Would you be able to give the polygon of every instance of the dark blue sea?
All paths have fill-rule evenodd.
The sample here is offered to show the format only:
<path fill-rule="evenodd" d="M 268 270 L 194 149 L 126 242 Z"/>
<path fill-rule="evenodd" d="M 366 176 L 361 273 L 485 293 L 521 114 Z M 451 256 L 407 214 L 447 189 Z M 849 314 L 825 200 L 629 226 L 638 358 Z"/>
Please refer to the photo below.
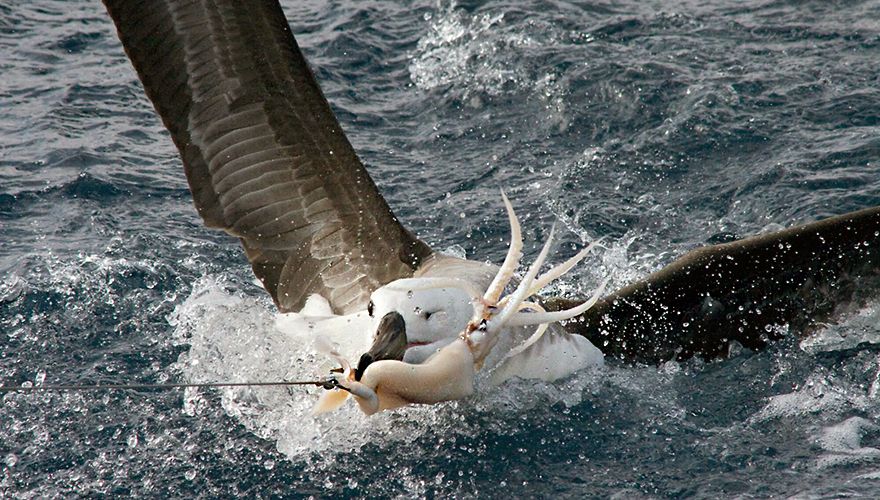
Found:
<path fill-rule="evenodd" d="M 586 294 L 607 276 L 617 288 L 658 269 L 689 249 L 880 204 L 880 1 L 568 1 L 341 1 L 283 2 L 291 26 L 352 143 L 399 218 L 433 248 L 499 262 L 506 250 L 507 226 L 498 189 L 505 188 L 522 217 L 531 258 L 556 220 L 562 233 L 558 254 L 602 236 L 606 245 L 555 288 L 562 295 Z M 317 389 L 146 390 L 2 395 L 0 399 L 0 497 L 321 497 L 880 498 L 880 300 L 874 300 L 805 338 L 793 331 L 762 353 L 735 349 L 731 359 L 635 366 L 610 361 L 604 369 L 553 383 L 517 382 L 461 402 L 401 409 L 366 419 L 351 406 L 328 418 L 309 415 Z M 99 1 L 0 2 L 0 384 L 35 384 L 250 380 L 320 376 L 323 365 L 276 332 L 274 305 L 255 280 L 236 239 L 204 228 L 191 203 L 178 153 L 151 107 Z"/>

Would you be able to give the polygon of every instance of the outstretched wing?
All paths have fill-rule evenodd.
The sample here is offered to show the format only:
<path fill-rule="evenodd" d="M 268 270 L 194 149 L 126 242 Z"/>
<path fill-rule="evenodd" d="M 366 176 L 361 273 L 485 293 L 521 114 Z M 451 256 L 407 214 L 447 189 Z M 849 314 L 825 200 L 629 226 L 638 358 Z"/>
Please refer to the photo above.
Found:
<path fill-rule="evenodd" d="M 104 0 L 122 42 L 149 96 L 180 151 L 196 208 L 208 226 L 221 228 L 240 239 L 254 270 L 283 312 L 299 309 L 312 292 L 325 296 L 338 313 L 347 313 L 364 306 L 372 290 L 392 280 L 410 275 L 431 250 L 399 224 L 348 142 L 297 45 L 278 2 L 271 0 Z"/>
<path fill-rule="evenodd" d="M 877 295 L 880 279 L 880 207 L 875 207 L 729 243 L 700 248 L 688 253 L 661 270 L 606 297 L 577 319 L 565 324 L 569 331 L 584 335 L 608 355 L 644 362 L 659 362 L 674 358 L 683 359 L 695 355 L 711 358 L 725 355 L 732 339 L 751 349 L 760 349 L 779 334 L 774 325 L 787 325 L 796 333 L 808 331 L 819 322 Z M 552 298 L 546 305 L 551 310 L 573 307 L 578 301 Z"/>

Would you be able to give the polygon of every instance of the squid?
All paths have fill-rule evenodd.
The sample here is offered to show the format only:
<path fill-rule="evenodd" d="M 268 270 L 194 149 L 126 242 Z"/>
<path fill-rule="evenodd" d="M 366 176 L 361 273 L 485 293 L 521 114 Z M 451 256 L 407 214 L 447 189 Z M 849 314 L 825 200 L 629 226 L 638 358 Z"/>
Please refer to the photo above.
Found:
<path fill-rule="evenodd" d="M 539 305 L 528 300 L 549 284 L 569 271 L 594 247 L 593 243 L 570 259 L 539 276 L 539 272 L 549 253 L 555 232 L 553 228 L 540 253 L 511 293 L 503 295 L 504 291 L 513 280 L 521 259 L 523 243 L 520 223 L 508 198 L 502 193 L 511 229 L 510 245 L 502 265 L 484 293 L 472 292 L 473 315 L 464 328 L 454 339 L 419 365 L 391 359 L 385 359 L 370 363 L 361 371 L 352 368 L 350 363 L 334 352 L 329 353 L 343 366 L 331 379 L 332 390 L 324 393 L 313 409 L 315 414 L 336 410 L 351 396 L 366 415 L 414 404 L 433 404 L 467 398 L 475 392 L 475 376 L 507 328 L 538 325 L 536 332 L 512 352 L 521 352 L 539 339 L 550 323 L 568 320 L 583 313 L 593 306 L 604 291 L 605 282 L 596 289 L 589 300 L 573 308 L 546 313 Z"/>

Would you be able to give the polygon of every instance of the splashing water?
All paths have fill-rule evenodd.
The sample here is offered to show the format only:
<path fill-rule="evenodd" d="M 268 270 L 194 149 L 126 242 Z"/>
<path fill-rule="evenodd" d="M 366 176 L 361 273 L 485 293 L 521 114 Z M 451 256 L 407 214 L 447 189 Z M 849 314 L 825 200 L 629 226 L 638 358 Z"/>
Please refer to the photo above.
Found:
<path fill-rule="evenodd" d="M 341 3 L 330 6 L 283 5 L 293 28 L 350 138 L 399 218 L 436 249 L 448 248 L 472 258 L 499 261 L 507 242 L 496 189 L 504 187 L 522 212 L 527 241 L 540 241 L 556 218 L 568 229 L 556 250 L 561 258 L 600 236 L 606 247 L 556 285 L 559 293 L 584 293 L 607 275 L 615 287 L 644 276 L 695 246 L 880 204 L 876 62 L 880 56 L 877 2 L 826 3 L 694 2 L 582 4 L 498 1 L 485 3 Z M 876 299 L 802 340 L 794 331 L 763 353 L 741 350 L 726 361 L 607 367 L 551 384 L 517 381 L 462 402 L 402 409 L 366 419 L 352 406 L 320 419 L 309 414 L 317 389 L 247 389 L 3 395 L 0 410 L 0 496 L 31 498 L 62 496 L 228 497 L 361 496 L 771 497 L 878 497 L 880 359 Z M 44 0 L 0 5 L 0 68 L 0 376 L 4 384 L 102 383 L 314 378 L 329 366 L 308 344 L 276 329 L 274 307 L 254 280 L 237 242 L 204 228 L 194 211 L 176 152 L 150 106 L 101 6 L 97 2 Z"/>

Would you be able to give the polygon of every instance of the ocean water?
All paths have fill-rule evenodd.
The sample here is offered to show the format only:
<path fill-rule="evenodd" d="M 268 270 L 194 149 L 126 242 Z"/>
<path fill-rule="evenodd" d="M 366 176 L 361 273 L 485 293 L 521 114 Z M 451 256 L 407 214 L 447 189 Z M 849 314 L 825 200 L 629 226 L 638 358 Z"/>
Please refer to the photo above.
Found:
<path fill-rule="evenodd" d="M 880 1 L 823 1 L 371 2 L 284 2 L 293 31 L 350 138 L 394 211 L 432 247 L 497 262 L 505 254 L 507 227 L 498 191 L 504 187 L 521 215 L 532 258 L 554 220 L 560 222 L 559 257 L 578 245 L 603 236 L 607 246 L 558 284 L 557 293 L 585 294 L 606 277 L 614 288 L 644 276 L 694 247 L 880 204 Z M 800 498 L 879 497 L 880 484 L 880 299 L 805 338 L 793 332 L 764 352 L 741 351 L 724 361 L 635 366 L 617 363 L 552 384 L 517 382 L 457 403 L 402 409 L 365 419 L 351 406 L 328 418 L 308 414 L 317 394 L 313 388 L 8 394 L 0 397 L 0 497 L 33 498 L 86 496 L 199 497 L 532 497 L 698 498 L 794 496 Z M 191 204 L 177 152 L 146 99 L 99 1 L 40 1 L 0 3 L 0 384 L 109 383 L 311 378 L 327 364 L 274 330 L 274 306 L 255 281 L 236 240 L 203 227 Z"/>

